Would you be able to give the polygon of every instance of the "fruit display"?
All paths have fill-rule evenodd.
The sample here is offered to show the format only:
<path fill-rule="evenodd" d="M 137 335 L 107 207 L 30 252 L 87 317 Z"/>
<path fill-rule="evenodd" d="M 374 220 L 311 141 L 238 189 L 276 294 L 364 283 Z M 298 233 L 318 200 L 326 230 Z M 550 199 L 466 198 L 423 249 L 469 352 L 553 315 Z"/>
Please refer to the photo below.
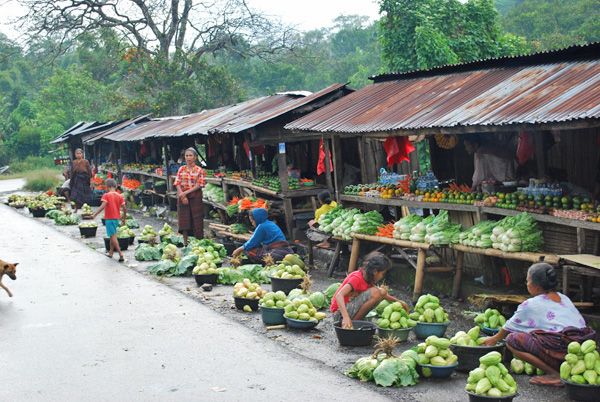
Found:
<path fill-rule="evenodd" d="M 482 345 L 486 338 L 486 336 L 480 336 L 480 326 L 472 327 L 468 332 L 461 331 L 457 332 L 450 340 L 451 344 L 459 346 L 477 347 Z"/>
<path fill-rule="evenodd" d="M 543 238 L 542 233 L 538 228 L 537 223 L 532 216 L 525 212 L 513 217 L 507 217 L 503 219 L 495 224 L 490 237 L 493 248 L 506 252 L 535 252 L 540 250 L 543 244 Z"/>
<path fill-rule="evenodd" d="M 131 191 L 136 190 L 143 186 L 142 185 L 142 184 L 139 180 L 125 177 L 123 177 L 122 184 L 121 184 L 124 189 L 129 190 Z"/>
<path fill-rule="evenodd" d="M 320 230 L 327 233 L 330 233 L 345 240 L 351 240 L 351 233 L 358 233 L 372 235 L 376 233 L 379 227 L 383 222 L 383 217 L 378 211 L 372 211 L 365 213 L 361 213 L 357 208 L 349 209 L 345 209 L 339 206 L 322 215 L 319 219 Z"/>
<path fill-rule="evenodd" d="M 249 279 L 245 278 L 242 282 L 239 282 L 234 285 L 233 293 L 234 297 L 242 298 L 247 299 L 261 299 L 267 292 L 261 288 L 259 284 L 255 283 L 252 283 Z"/>
<path fill-rule="evenodd" d="M 456 364 L 459 358 L 449 349 L 450 345 L 450 340 L 432 335 L 426 338 L 425 342 L 417 345 L 418 360 L 418 364 L 423 365 L 429 365 L 441 367 L 448 366 L 452 366 Z M 430 371 L 423 368 L 423 374 L 426 378 L 430 376 Z"/>
<path fill-rule="evenodd" d="M 174 234 L 172 227 L 167 223 L 165 223 L 162 229 L 159 230 L 159 233 L 158 233 L 160 237 L 169 236 Z"/>
<path fill-rule="evenodd" d="M 82 206 L 81 211 L 81 215 L 84 216 L 89 216 L 93 215 L 93 211 L 91 207 L 86 203 L 85 202 Z"/>
<path fill-rule="evenodd" d="M 376 310 L 380 310 L 383 305 L 380 317 L 377 322 L 377 327 L 384 329 L 404 329 L 416 326 L 417 322 L 411 319 L 406 311 L 400 302 L 390 303 L 384 300 L 377 306 Z M 385 302 L 388 305 L 381 304 Z"/>
<path fill-rule="evenodd" d="M 484 313 L 479 314 L 474 318 L 474 322 L 480 326 L 492 329 L 498 329 L 503 327 L 506 322 L 505 317 L 496 309 L 491 309 L 487 308 Z"/>
<path fill-rule="evenodd" d="M 376 349 L 374 354 L 370 356 L 359 358 L 345 373 L 346 376 L 360 380 L 362 382 L 373 382 L 379 386 L 388 387 L 392 386 L 397 387 L 413 386 L 417 384 L 419 379 L 419 375 L 416 370 L 417 362 L 417 356 L 416 352 L 412 350 L 408 350 L 397 356 L 392 353 L 398 341 L 393 338 L 380 340 L 376 345 Z"/>
<path fill-rule="evenodd" d="M 225 204 L 225 195 L 222 187 L 218 185 L 214 184 L 208 183 L 203 191 L 203 195 L 206 200 L 219 204 Z"/>
<path fill-rule="evenodd" d="M 294 300 L 284 308 L 285 312 L 284 317 L 297 320 L 306 321 L 320 321 L 326 318 L 326 314 L 322 312 L 318 312 L 311 302 L 308 298 L 298 298 Z"/>
<path fill-rule="evenodd" d="M 273 308 L 283 309 L 292 302 L 286 298 L 286 294 L 281 291 L 276 292 L 269 292 L 265 294 L 262 298 L 260 302 L 260 307 Z"/>
<path fill-rule="evenodd" d="M 134 231 L 127 226 L 126 225 L 122 225 L 117 228 L 117 238 L 128 238 L 135 237 L 135 235 Z"/>
<path fill-rule="evenodd" d="M 574 342 L 569 343 L 568 348 L 568 353 L 565 357 L 565 361 L 560 365 L 560 376 L 563 380 L 578 384 L 600 385 L 600 357 L 595 340 L 587 340 L 582 343 Z"/>
<path fill-rule="evenodd" d="M 428 323 L 444 323 L 448 322 L 448 315 L 440 305 L 438 297 L 429 294 L 420 296 L 415 306 L 413 313 L 409 314 L 410 318 L 419 322 Z"/>
<path fill-rule="evenodd" d="M 480 366 L 474 370 L 470 371 L 465 390 L 472 393 L 483 396 L 499 398 L 516 394 L 517 390 L 517 385 L 514 379 L 509 373 L 507 368 L 501 363 L 502 359 L 502 355 L 498 351 L 493 351 L 479 358 Z"/>
<path fill-rule="evenodd" d="M 531 376 L 532 375 L 542 375 L 545 373 L 540 369 L 529 363 L 524 361 L 517 358 L 512 358 L 510 366 L 510 371 L 518 375 L 523 374 Z"/>
<path fill-rule="evenodd" d="M 141 240 L 146 242 L 151 243 L 155 242 L 157 234 L 154 228 L 150 225 L 145 225 L 143 229 L 139 238 Z"/>

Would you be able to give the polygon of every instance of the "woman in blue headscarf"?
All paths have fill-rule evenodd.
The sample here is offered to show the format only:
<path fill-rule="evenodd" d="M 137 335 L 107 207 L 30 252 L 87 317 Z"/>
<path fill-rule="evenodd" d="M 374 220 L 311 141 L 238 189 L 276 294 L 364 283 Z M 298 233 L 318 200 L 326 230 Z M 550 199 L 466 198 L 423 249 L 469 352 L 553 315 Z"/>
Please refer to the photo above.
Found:
<path fill-rule="evenodd" d="M 250 220 L 255 227 L 254 233 L 250 239 L 232 253 L 233 257 L 237 257 L 243 252 L 247 255 L 250 260 L 255 263 L 262 263 L 264 257 L 269 253 L 275 261 L 280 261 L 288 254 L 292 254 L 293 252 L 282 231 L 273 221 L 268 220 L 268 213 L 266 209 L 260 208 L 256 208 L 251 211 Z"/>

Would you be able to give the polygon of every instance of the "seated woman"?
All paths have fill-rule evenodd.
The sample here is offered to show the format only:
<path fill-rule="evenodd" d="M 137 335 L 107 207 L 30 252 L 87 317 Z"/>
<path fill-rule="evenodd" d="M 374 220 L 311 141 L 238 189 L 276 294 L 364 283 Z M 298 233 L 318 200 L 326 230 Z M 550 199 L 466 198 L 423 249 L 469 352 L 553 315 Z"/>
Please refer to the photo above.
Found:
<path fill-rule="evenodd" d="M 331 199 L 331 195 L 329 191 L 325 190 L 318 194 L 318 199 L 320 206 L 315 212 L 315 218 L 308 222 L 309 228 L 314 228 L 318 223 L 319 218 L 333 209 L 337 207 L 337 203 Z M 330 246 L 327 240 L 326 240 L 321 243 L 317 244 L 317 247 L 324 248 L 329 248 Z"/>
<path fill-rule="evenodd" d="M 252 237 L 243 245 L 232 252 L 232 257 L 238 257 L 243 251 L 252 262 L 262 264 L 264 257 L 269 253 L 275 261 L 279 261 L 283 259 L 285 255 L 294 253 L 280 228 L 273 222 L 268 219 L 268 210 L 261 208 L 256 208 L 251 211 L 250 220 L 255 227 Z"/>
<path fill-rule="evenodd" d="M 536 263 L 529 268 L 527 276 L 527 287 L 529 292 L 533 297 L 520 304 L 517 310 L 496 335 L 486 339 L 485 344 L 491 346 L 506 338 L 506 345 L 515 357 L 525 361 L 544 371 L 546 375 L 533 377 L 529 382 L 533 384 L 561 386 L 559 375 L 560 366 L 567 352 L 567 347 L 570 342 L 582 342 L 595 336 L 595 331 L 587 327 L 585 321 L 570 299 L 566 296 L 556 291 L 557 281 L 557 276 L 553 267 L 546 263 Z"/>

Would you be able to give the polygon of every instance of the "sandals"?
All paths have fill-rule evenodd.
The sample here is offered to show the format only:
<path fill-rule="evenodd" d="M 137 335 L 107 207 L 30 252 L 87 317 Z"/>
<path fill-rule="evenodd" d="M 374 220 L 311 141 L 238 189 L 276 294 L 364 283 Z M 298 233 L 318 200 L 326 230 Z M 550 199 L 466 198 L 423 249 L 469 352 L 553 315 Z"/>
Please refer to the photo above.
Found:
<path fill-rule="evenodd" d="M 124 262 L 124 258 L 125 257 L 121 256 L 118 261 L 119 262 Z"/>

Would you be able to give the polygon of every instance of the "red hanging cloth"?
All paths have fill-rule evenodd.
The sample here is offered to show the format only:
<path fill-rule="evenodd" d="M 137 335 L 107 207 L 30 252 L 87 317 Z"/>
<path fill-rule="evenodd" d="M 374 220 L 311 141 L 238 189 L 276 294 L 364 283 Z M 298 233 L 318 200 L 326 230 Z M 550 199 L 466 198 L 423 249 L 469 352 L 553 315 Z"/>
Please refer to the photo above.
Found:
<path fill-rule="evenodd" d="M 249 145 L 247 141 L 244 141 L 243 143 L 243 147 L 247 156 L 248 159 L 250 159 L 250 149 Z"/>
<path fill-rule="evenodd" d="M 387 158 L 387 162 L 388 166 L 393 166 L 394 164 L 398 164 L 404 161 L 408 161 L 410 160 L 408 156 L 411 152 L 415 151 L 415 148 L 406 135 L 400 137 L 389 137 L 385 140 L 384 144 L 384 148 L 386 152 Z"/>
<path fill-rule="evenodd" d="M 518 164 L 522 166 L 528 161 L 534 157 L 535 149 L 533 142 L 533 139 L 530 134 L 522 130 L 519 134 L 518 138 L 517 153 L 516 153 Z"/>
<path fill-rule="evenodd" d="M 326 168 L 325 163 L 326 155 L 325 153 L 323 139 L 320 140 L 319 151 L 319 157 L 317 167 L 317 175 L 320 175 L 326 172 Z M 329 150 L 329 157 L 330 171 L 333 172 L 333 167 L 331 153 Z"/>

